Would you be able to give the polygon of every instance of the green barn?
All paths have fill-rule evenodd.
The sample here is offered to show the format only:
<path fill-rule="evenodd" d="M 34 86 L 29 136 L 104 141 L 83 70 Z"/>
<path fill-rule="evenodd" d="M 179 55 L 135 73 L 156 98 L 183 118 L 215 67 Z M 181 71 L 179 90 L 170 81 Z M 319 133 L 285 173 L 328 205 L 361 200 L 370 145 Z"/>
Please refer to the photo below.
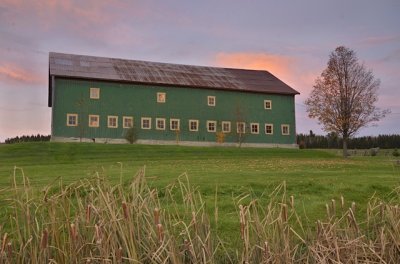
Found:
<path fill-rule="evenodd" d="M 267 71 L 194 66 L 78 55 L 58 53 L 49 53 L 49 91 L 48 104 L 52 109 L 51 137 L 53 141 L 76 142 L 128 143 L 128 138 L 142 144 L 160 144 L 245 146 L 256 147 L 296 147 L 295 95 L 299 93 Z"/>

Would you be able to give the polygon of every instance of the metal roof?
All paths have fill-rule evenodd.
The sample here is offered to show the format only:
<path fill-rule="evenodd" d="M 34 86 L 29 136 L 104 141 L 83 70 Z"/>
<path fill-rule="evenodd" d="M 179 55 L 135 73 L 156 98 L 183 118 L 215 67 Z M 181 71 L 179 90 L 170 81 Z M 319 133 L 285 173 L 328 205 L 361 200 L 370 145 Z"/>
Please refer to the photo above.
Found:
<path fill-rule="evenodd" d="M 211 67 L 175 64 L 110 58 L 49 52 L 49 76 L 83 79 L 91 79 L 124 82 L 157 85 L 163 85 L 226 90 L 250 92 L 295 95 L 299 93 L 267 71 Z M 51 104 L 52 82 L 49 80 L 49 107 Z"/>

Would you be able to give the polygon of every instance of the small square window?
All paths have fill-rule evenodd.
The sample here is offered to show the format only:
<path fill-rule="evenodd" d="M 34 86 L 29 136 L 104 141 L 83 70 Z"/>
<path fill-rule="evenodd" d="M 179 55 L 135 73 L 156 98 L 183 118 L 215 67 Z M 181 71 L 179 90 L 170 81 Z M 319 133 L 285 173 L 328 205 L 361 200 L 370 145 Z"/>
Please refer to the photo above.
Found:
<path fill-rule="evenodd" d="M 99 115 L 89 115 L 89 127 L 99 127 Z"/>
<path fill-rule="evenodd" d="M 272 109 L 272 101 L 270 100 L 264 100 L 264 108 L 267 109 Z"/>
<path fill-rule="evenodd" d="M 118 126 L 118 117 L 116 116 L 108 116 L 108 121 L 107 123 L 109 128 L 117 128 Z"/>
<path fill-rule="evenodd" d="M 244 134 L 245 132 L 245 123 L 243 122 L 238 122 L 237 125 L 237 133 L 240 134 Z"/>
<path fill-rule="evenodd" d="M 157 103 L 165 103 L 166 101 L 166 93 L 162 92 L 158 92 L 157 95 Z"/>
<path fill-rule="evenodd" d="M 141 128 L 144 129 L 151 129 L 151 118 L 146 117 L 142 117 L 141 120 Z"/>
<path fill-rule="evenodd" d="M 231 131 L 231 122 L 227 121 L 222 121 L 222 132 L 225 133 L 230 133 Z"/>
<path fill-rule="evenodd" d="M 179 131 L 180 129 L 180 120 L 178 119 L 170 119 L 170 130 L 175 131 Z"/>
<path fill-rule="evenodd" d="M 214 96 L 208 96 L 207 98 L 208 106 L 215 106 L 216 104 L 216 97 Z"/>
<path fill-rule="evenodd" d="M 257 123 L 251 123 L 250 126 L 251 130 L 251 134 L 259 134 L 259 124 Z"/>
<path fill-rule="evenodd" d="M 216 121 L 207 121 L 207 131 L 210 132 L 216 132 Z"/>
<path fill-rule="evenodd" d="M 78 126 L 78 114 L 67 114 L 67 126 Z"/>
<path fill-rule="evenodd" d="M 133 117 L 125 116 L 123 118 L 123 128 L 132 128 L 133 126 Z"/>
<path fill-rule="evenodd" d="M 273 133 L 273 124 L 265 124 L 265 134 L 272 135 Z"/>
<path fill-rule="evenodd" d="M 197 120 L 189 120 L 189 131 L 198 131 L 198 127 L 199 121 Z"/>
<path fill-rule="evenodd" d="M 166 122 L 165 118 L 156 118 L 156 130 L 165 130 L 165 122 Z"/>
<path fill-rule="evenodd" d="M 90 99 L 99 99 L 100 97 L 100 88 L 90 88 Z"/>
<path fill-rule="evenodd" d="M 289 125 L 285 124 L 282 124 L 281 127 L 282 135 L 289 135 L 290 133 L 289 129 Z"/>

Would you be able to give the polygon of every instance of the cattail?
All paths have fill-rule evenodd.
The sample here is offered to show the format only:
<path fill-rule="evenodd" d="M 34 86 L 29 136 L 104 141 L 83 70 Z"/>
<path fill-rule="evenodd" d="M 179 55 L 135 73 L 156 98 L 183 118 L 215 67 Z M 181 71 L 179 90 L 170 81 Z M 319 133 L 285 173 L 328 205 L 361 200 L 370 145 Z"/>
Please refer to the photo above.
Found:
<path fill-rule="evenodd" d="M 244 207 L 241 205 L 239 205 L 239 209 L 240 223 L 240 227 L 241 239 L 244 239 L 245 223 L 245 218 Z"/>
<path fill-rule="evenodd" d="M 97 244 L 101 244 L 102 240 L 101 234 L 101 230 L 100 225 L 99 227 L 96 223 L 95 226 L 95 236 L 96 242 Z"/>
<path fill-rule="evenodd" d="M 117 263 L 122 263 L 122 253 L 123 253 L 122 251 L 122 247 L 119 247 L 116 251 L 116 257 Z"/>
<path fill-rule="evenodd" d="M 158 208 L 155 208 L 154 211 L 154 217 L 155 225 L 158 226 L 156 225 L 160 224 L 159 217 L 160 219 L 160 213 Z"/>
<path fill-rule="evenodd" d="M 7 245 L 7 256 L 10 258 L 12 255 L 12 246 L 11 242 L 8 242 Z"/>
<path fill-rule="evenodd" d="M 341 196 L 341 208 L 343 211 L 344 207 L 344 202 L 345 204 L 344 198 L 345 197 Z"/>
<path fill-rule="evenodd" d="M 157 227 L 158 238 L 160 243 L 162 243 L 164 237 L 163 228 L 162 224 L 158 224 Z"/>
<path fill-rule="evenodd" d="M 70 226 L 70 232 L 71 240 L 75 243 L 77 241 L 77 237 L 78 235 L 77 230 L 75 224 L 72 223 Z"/>
<path fill-rule="evenodd" d="M 268 262 L 269 256 L 269 248 L 268 243 L 266 240 L 264 243 L 264 251 L 263 256 L 264 258 L 264 262 Z"/>
<path fill-rule="evenodd" d="M 380 209 L 380 213 L 381 219 L 382 221 L 384 217 L 385 206 L 381 201 L 379 205 Z"/>
<path fill-rule="evenodd" d="M 328 204 L 325 204 L 327 217 L 330 218 L 331 218 L 330 211 Z"/>
<path fill-rule="evenodd" d="M 91 210 L 91 205 L 87 205 L 86 210 L 86 223 L 89 223 L 90 222 Z"/>
<path fill-rule="evenodd" d="M 286 223 L 288 219 L 287 205 L 286 204 L 282 204 L 281 211 L 281 217 L 283 221 L 284 222 Z"/>
<path fill-rule="evenodd" d="M 45 228 L 42 233 L 41 244 L 41 249 L 46 249 L 48 245 L 48 232 L 47 228 Z"/>
<path fill-rule="evenodd" d="M 1 248 L 0 253 L 3 253 L 4 252 L 7 240 L 7 235 L 9 234 L 5 233 L 3 237 L 2 244 Z"/>
<path fill-rule="evenodd" d="M 318 220 L 317 223 L 317 235 L 318 237 L 321 236 L 323 228 L 322 224 L 320 220 Z"/>
<path fill-rule="evenodd" d="M 195 231 L 197 231 L 197 226 L 196 223 L 197 225 L 196 218 L 196 214 L 193 210 L 192 215 L 192 223 Z"/>
<path fill-rule="evenodd" d="M 129 219 L 129 209 L 126 202 L 124 201 L 123 203 L 122 201 L 122 205 L 124 217 L 125 219 Z"/>
<path fill-rule="evenodd" d="M 294 208 L 294 197 L 292 194 L 290 197 L 290 205 L 293 210 Z"/>
<path fill-rule="evenodd" d="M 331 201 L 332 213 L 332 215 L 335 216 L 336 214 L 336 202 L 333 198 Z"/>

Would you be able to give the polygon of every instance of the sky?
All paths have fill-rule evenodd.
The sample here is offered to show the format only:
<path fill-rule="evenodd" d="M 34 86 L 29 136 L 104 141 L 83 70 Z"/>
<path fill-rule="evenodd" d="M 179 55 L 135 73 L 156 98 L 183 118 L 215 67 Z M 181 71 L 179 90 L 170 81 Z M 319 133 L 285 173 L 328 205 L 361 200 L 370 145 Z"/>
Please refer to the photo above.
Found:
<path fill-rule="evenodd" d="M 267 70 L 301 93 L 296 98 L 296 120 L 298 133 L 308 133 L 327 134 L 316 121 L 308 118 L 304 104 L 312 89 L 315 80 L 325 68 L 330 54 L 338 46 L 343 45 L 355 51 L 359 59 L 381 82 L 377 106 L 383 109 L 390 109 L 391 113 L 375 125 L 362 129 L 357 135 L 400 134 L 400 0 L 394 0 L 330 0 L 277 1 L 267 0 L 204 0 L 200 1 L 180 0 L 113 1 L 109 0 L 64 1 L 50 0 L 0 0 L 0 142 L 11 137 L 29 134 L 50 134 L 51 110 L 47 105 L 48 81 L 48 55 L 50 51 L 87 55 L 183 64 Z"/>

